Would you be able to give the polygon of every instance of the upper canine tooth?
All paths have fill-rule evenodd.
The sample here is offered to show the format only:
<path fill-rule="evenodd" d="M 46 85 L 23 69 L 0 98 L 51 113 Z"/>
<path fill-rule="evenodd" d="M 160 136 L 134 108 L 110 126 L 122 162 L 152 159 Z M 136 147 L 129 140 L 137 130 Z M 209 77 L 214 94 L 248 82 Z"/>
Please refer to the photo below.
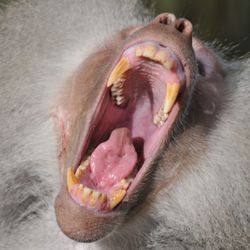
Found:
<path fill-rule="evenodd" d="M 109 206 L 110 208 L 111 209 L 112 209 L 119 204 L 124 197 L 126 193 L 126 191 L 122 189 L 119 190 L 111 197 Z"/>
<path fill-rule="evenodd" d="M 73 169 L 74 168 L 68 168 L 67 173 L 67 185 L 68 191 L 70 191 L 74 185 L 79 184 L 80 184 L 80 183 L 79 179 L 75 176 Z"/>
<path fill-rule="evenodd" d="M 165 113 L 169 113 L 172 108 L 172 107 L 174 104 L 178 95 L 180 88 L 180 83 L 167 83 L 167 92 L 166 97 L 164 102 L 163 111 Z"/>
<path fill-rule="evenodd" d="M 142 54 L 143 56 L 148 58 L 153 59 L 157 49 L 156 46 L 155 46 L 151 44 L 152 45 L 149 45 L 145 46 L 144 51 L 143 49 L 143 54 Z"/>
<path fill-rule="evenodd" d="M 107 87 L 109 87 L 121 77 L 127 70 L 131 68 L 131 66 L 126 58 L 122 57 L 124 58 L 121 58 L 120 60 L 115 67 L 112 72 L 107 83 Z"/>

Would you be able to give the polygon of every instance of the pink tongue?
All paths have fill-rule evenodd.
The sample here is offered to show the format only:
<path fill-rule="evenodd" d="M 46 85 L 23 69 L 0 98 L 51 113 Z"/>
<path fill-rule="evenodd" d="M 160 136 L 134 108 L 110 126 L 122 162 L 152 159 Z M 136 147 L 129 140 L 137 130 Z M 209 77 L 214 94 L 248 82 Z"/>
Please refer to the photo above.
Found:
<path fill-rule="evenodd" d="M 128 177 L 133 171 L 135 167 L 137 160 L 137 154 L 133 145 L 130 130 L 126 128 L 120 128 L 112 131 L 112 132 L 108 140 L 98 145 L 92 154 L 90 160 L 91 178 L 99 188 L 107 187 L 107 188 L 119 182 L 124 178 Z"/>

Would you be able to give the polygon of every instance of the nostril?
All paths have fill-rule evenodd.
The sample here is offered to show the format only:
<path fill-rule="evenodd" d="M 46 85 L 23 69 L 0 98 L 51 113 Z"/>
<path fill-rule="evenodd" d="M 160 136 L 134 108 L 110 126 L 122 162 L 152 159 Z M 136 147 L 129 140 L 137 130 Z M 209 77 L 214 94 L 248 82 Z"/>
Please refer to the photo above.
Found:
<path fill-rule="evenodd" d="M 186 19 L 182 18 L 178 19 L 176 22 L 176 26 L 175 26 L 178 31 L 183 34 L 187 36 L 191 36 L 193 30 L 193 26 L 191 22 Z"/>
<path fill-rule="evenodd" d="M 180 22 L 177 26 L 176 29 L 180 32 L 182 33 L 185 27 L 184 22 Z"/>
<path fill-rule="evenodd" d="M 170 25 L 175 23 L 176 19 L 175 15 L 171 13 L 163 13 L 159 15 L 152 21 L 155 23 L 159 23 L 165 25 Z"/>

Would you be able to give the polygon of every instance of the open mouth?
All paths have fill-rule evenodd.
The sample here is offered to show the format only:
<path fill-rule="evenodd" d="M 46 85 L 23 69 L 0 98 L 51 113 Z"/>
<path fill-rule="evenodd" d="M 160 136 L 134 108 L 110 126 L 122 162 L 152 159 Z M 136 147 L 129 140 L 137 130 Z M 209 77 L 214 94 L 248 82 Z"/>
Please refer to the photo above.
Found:
<path fill-rule="evenodd" d="M 129 47 L 122 54 L 110 74 L 90 124 L 90 128 L 83 144 L 77 167 L 69 168 L 67 174 L 67 187 L 72 199 L 81 206 L 101 212 L 109 212 L 118 207 L 123 201 L 127 201 L 149 169 L 156 153 L 163 146 L 167 136 L 179 114 L 181 101 L 185 88 L 185 76 L 183 67 L 179 59 L 171 49 L 154 41 L 145 41 Z"/>

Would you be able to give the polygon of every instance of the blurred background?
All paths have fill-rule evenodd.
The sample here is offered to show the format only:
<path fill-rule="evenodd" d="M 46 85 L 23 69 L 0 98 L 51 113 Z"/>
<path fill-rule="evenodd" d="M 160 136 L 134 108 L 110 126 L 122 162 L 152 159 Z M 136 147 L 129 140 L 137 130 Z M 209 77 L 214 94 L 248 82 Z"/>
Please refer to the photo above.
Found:
<path fill-rule="evenodd" d="M 227 53 L 228 57 L 240 56 L 245 54 L 250 51 L 250 0 L 144 0 L 145 5 L 149 7 L 153 7 L 156 15 L 162 12 L 172 12 L 178 17 L 184 17 L 188 19 L 193 23 L 195 32 L 201 39 L 208 41 L 212 41 L 216 40 L 226 46 L 231 46 L 231 51 Z"/>

